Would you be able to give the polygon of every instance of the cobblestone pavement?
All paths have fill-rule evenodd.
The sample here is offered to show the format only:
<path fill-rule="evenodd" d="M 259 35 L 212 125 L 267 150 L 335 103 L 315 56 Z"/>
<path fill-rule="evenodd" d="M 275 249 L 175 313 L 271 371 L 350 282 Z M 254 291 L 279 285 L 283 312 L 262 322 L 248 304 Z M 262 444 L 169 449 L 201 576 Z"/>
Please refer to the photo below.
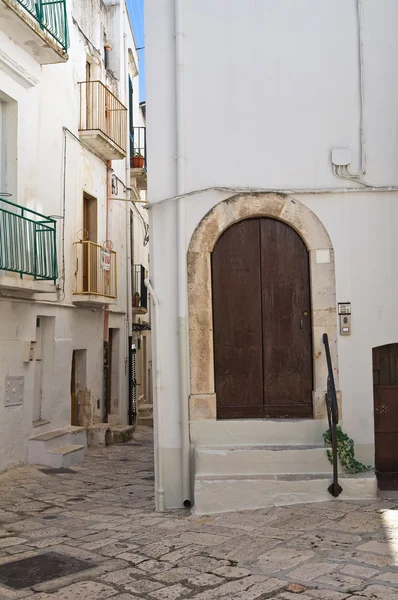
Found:
<path fill-rule="evenodd" d="M 37 600 L 100 600 L 110 598 L 117 600 L 174 600 L 189 598 L 197 600 L 264 600 L 270 598 L 281 600 L 335 600 L 398 599 L 398 500 L 348 503 L 337 501 L 320 504 L 281 507 L 205 517 L 195 517 L 182 510 L 158 514 L 153 511 L 153 478 L 151 429 L 139 428 L 130 444 L 91 451 L 85 463 L 68 473 L 56 474 L 44 473 L 40 467 L 23 467 L 0 476 L 0 599 L 33 598 Z M 40 583 L 26 583 L 31 576 L 43 577 L 54 554 L 65 561 L 84 562 L 87 569 Z M 18 560 L 36 556 L 35 566 L 18 566 Z M 18 584 L 9 585 L 14 572 Z"/>

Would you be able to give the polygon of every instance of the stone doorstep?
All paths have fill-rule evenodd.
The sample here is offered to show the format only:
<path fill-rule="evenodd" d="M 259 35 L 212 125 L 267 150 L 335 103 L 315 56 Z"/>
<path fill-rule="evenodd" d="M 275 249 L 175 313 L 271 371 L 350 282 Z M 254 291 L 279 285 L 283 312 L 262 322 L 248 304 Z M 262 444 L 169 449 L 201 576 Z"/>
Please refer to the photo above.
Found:
<path fill-rule="evenodd" d="M 331 472 L 327 473 L 289 474 L 241 475 L 206 475 L 196 474 L 194 487 L 195 491 L 195 503 L 194 510 L 196 515 L 232 512 L 242 510 L 255 510 L 273 506 L 290 505 L 317 502 L 326 502 L 334 499 L 327 490 L 332 480 Z M 374 473 L 367 473 L 351 476 L 345 476 L 340 479 L 344 491 L 336 501 L 349 500 L 373 499 L 377 497 L 377 481 Z"/>

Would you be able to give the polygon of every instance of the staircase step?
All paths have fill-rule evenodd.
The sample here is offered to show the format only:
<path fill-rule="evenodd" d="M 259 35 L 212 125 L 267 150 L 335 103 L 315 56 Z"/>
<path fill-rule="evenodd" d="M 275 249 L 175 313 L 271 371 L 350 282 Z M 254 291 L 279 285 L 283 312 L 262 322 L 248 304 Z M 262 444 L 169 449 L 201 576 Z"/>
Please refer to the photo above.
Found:
<path fill-rule="evenodd" d="M 66 446 L 76 446 L 85 448 L 87 445 L 87 436 L 85 428 L 81 427 L 69 426 L 70 427 L 61 428 L 50 431 L 34 436 L 29 439 L 28 452 L 28 462 L 31 464 L 41 464 L 51 466 L 59 466 L 47 461 L 53 460 L 53 456 L 49 458 L 49 454 L 53 451 Z"/>
<path fill-rule="evenodd" d="M 316 473 L 330 473 L 331 466 L 328 460 L 325 448 L 319 445 L 299 445 L 295 446 L 283 445 L 276 446 L 266 445 L 238 446 L 200 446 L 195 448 L 195 471 L 197 475 L 257 475 L 293 473 L 299 474 Z"/>
<path fill-rule="evenodd" d="M 63 467 L 64 468 L 69 467 L 73 465 L 79 464 L 84 461 L 85 455 L 85 446 L 83 445 L 70 444 L 57 448 L 54 450 L 49 451 L 48 455 L 49 463 L 47 463 L 47 466 L 59 467 L 59 468 Z"/>
<path fill-rule="evenodd" d="M 75 435 L 86 430 L 82 427 L 69 426 L 71 427 L 62 428 L 54 430 L 34 436 L 29 439 L 32 441 L 48 441 L 55 438 L 70 434 Z"/>
<path fill-rule="evenodd" d="M 211 476 L 195 475 L 195 503 L 194 508 L 195 514 L 210 514 L 251 509 L 265 508 L 270 506 L 287 505 L 299 503 L 310 503 L 334 500 L 327 490 L 331 481 L 331 472 L 327 473 L 290 474 L 225 476 Z M 374 473 L 362 473 L 355 475 L 342 475 L 339 481 L 344 490 L 337 500 L 352 500 L 377 498 L 377 481 Z"/>

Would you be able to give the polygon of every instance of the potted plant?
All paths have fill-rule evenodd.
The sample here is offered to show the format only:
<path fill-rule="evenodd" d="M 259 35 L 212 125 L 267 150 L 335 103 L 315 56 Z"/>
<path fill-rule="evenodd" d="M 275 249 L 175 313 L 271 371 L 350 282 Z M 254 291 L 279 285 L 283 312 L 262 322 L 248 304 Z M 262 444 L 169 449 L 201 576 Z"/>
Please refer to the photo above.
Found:
<path fill-rule="evenodd" d="M 133 302 L 133 307 L 139 307 L 140 305 L 140 294 L 137 292 L 135 292 L 132 300 Z"/>
<path fill-rule="evenodd" d="M 134 168 L 138 168 L 140 169 L 144 168 L 145 160 L 144 156 L 140 153 L 142 152 L 136 151 L 138 152 L 134 152 L 134 154 L 131 158 L 131 167 Z"/>

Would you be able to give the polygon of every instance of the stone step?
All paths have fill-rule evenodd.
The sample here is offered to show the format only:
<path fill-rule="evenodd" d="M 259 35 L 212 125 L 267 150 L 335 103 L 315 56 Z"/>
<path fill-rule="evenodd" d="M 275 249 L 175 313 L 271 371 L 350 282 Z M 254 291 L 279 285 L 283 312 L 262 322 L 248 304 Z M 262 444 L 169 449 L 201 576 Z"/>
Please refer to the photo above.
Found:
<path fill-rule="evenodd" d="M 53 430 L 30 437 L 30 441 L 37 442 L 46 442 L 49 447 L 52 442 L 58 443 L 59 439 L 65 436 L 73 436 L 75 440 L 80 436 L 83 440 L 85 437 L 85 428 L 83 427 L 70 426 L 68 427 Z"/>
<path fill-rule="evenodd" d="M 50 431 L 34 436 L 29 439 L 28 450 L 28 462 L 31 464 L 39 464 L 48 465 L 48 456 L 50 452 L 65 446 L 83 446 L 84 449 L 87 445 L 87 436 L 85 428 L 81 427 L 69 426 L 70 427 L 61 428 Z"/>
<path fill-rule="evenodd" d="M 48 466 L 59 468 L 66 468 L 83 462 L 85 458 L 85 446 L 83 445 L 69 444 L 50 451 L 47 456 L 48 462 L 44 463 Z"/>
<path fill-rule="evenodd" d="M 317 473 L 329 473 L 331 468 L 324 446 L 308 445 L 286 446 L 254 445 L 250 446 L 242 445 L 240 446 L 198 446 L 195 450 L 195 472 L 199 475 L 257 475 L 294 473 L 298 474 Z"/>
<path fill-rule="evenodd" d="M 335 499 L 328 493 L 328 488 L 332 480 L 330 471 L 326 473 L 292 474 L 225 476 L 220 475 L 216 476 L 196 475 L 194 491 L 195 495 L 194 513 L 199 515 L 264 508 L 272 506 L 329 501 Z M 363 473 L 355 475 L 342 475 L 339 481 L 344 490 L 336 500 L 348 500 L 371 499 L 377 497 L 377 481 L 374 473 Z"/>

